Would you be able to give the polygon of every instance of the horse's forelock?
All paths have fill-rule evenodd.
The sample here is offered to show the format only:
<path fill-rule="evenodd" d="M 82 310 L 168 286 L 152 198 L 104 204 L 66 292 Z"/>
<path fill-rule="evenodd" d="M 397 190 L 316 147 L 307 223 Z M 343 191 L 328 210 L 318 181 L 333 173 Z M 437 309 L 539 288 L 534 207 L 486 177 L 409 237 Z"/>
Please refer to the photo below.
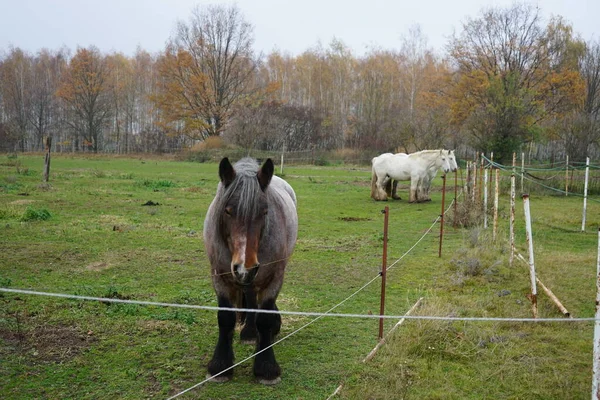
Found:
<path fill-rule="evenodd" d="M 256 162 L 245 162 L 245 159 L 235 164 L 236 175 L 234 180 L 226 187 L 220 184 L 220 189 L 217 194 L 217 200 L 215 206 L 216 216 L 221 219 L 225 208 L 230 202 L 233 197 L 236 197 L 236 215 L 245 220 L 250 220 L 256 217 L 260 209 L 260 197 L 263 193 L 256 175 L 258 170 Z M 222 225 L 219 222 L 218 226 Z"/>

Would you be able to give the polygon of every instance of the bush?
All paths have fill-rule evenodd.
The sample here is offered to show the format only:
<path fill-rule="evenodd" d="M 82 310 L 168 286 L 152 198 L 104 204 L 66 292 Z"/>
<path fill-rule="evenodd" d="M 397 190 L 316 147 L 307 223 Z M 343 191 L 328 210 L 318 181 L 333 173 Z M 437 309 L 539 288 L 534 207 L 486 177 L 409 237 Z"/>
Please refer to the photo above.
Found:
<path fill-rule="evenodd" d="M 50 212 L 46 209 L 42 208 L 43 209 L 37 209 L 30 207 L 28 207 L 23 214 L 19 220 L 23 222 L 33 221 L 40 220 L 48 220 L 51 216 Z"/>

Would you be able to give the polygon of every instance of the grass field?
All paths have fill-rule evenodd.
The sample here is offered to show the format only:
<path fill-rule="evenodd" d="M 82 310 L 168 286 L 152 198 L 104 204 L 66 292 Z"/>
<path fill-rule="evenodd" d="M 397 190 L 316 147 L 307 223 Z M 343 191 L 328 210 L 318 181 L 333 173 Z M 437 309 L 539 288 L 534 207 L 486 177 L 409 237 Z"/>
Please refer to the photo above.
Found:
<path fill-rule="evenodd" d="M 201 235 L 204 216 L 218 183 L 217 165 L 174 161 L 157 158 L 53 157 L 50 184 L 41 184 L 43 155 L 0 156 L 0 287 L 111 298 L 216 306 Z M 283 372 L 281 383 L 273 388 L 260 385 L 253 381 L 251 360 L 236 368 L 233 380 L 224 384 L 209 383 L 179 397 L 185 399 L 326 399 L 340 385 L 339 399 L 577 399 L 590 397 L 593 323 L 454 322 L 409 320 L 399 327 L 369 363 L 361 363 L 377 342 L 378 320 L 326 317 L 315 322 L 274 347 Z M 60 299 L 29 295 L 0 293 L 0 397 L 8 399 L 114 399 L 167 398 L 203 380 L 217 337 L 216 312 L 209 311 Z M 399 190 L 404 200 L 385 203 L 371 201 L 367 167 L 339 166 L 287 166 L 283 175 L 298 194 L 299 237 L 278 302 L 280 310 L 325 312 L 377 276 L 381 268 L 383 207 L 390 206 L 389 265 L 405 254 L 433 224 L 441 210 L 440 177 L 435 180 L 431 204 L 408 204 L 406 188 Z M 425 299 L 415 314 L 444 316 L 531 317 L 528 269 L 520 263 L 508 266 L 508 196 L 501 196 L 498 239 L 493 243 L 491 229 L 454 229 L 447 223 L 443 256 L 438 258 L 439 224 L 388 272 L 386 314 L 403 315 L 421 296 Z M 581 197 L 548 196 L 530 186 L 537 274 L 575 317 L 594 317 L 597 236 L 600 223 L 600 203 L 589 200 L 586 232 L 581 232 Z M 380 282 L 379 278 L 333 311 L 337 313 L 378 314 Z M 282 337 L 310 322 L 311 317 L 283 315 Z M 539 316 L 561 318 L 561 314 L 539 288 Z M 516 234 L 518 251 L 526 256 L 522 204 L 518 201 Z M 236 362 L 252 354 L 254 348 L 235 341 Z M 397 321 L 385 320 L 386 333 Z"/>

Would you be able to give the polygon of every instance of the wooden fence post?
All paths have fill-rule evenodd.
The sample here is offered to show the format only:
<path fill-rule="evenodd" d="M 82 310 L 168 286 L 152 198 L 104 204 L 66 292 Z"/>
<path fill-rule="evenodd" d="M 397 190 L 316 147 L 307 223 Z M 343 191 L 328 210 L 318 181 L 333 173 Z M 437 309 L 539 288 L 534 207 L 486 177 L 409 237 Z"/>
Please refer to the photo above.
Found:
<path fill-rule="evenodd" d="M 51 151 L 51 147 L 52 137 L 48 135 L 45 139 L 45 151 L 46 149 L 45 160 L 43 178 L 44 182 L 48 182 L 49 180 L 50 168 L 51 154 L 50 156 Z"/>
<path fill-rule="evenodd" d="M 388 230 L 389 212 L 389 208 L 387 205 L 384 210 L 381 211 L 384 213 L 384 230 L 383 245 L 382 264 L 381 277 L 382 275 L 381 288 L 380 311 L 380 316 L 384 316 L 385 304 L 386 275 L 387 267 L 387 250 Z M 384 318 L 380 318 L 379 325 L 379 331 L 378 338 L 381 340 L 383 337 L 383 330 Z"/>
<path fill-rule="evenodd" d="M 515 252 L 515 237 L 514 233 L 515 217 L 515 196 L 516 188 L 515 175 L 516 155 L 517 154 L 513 153 L 513 161 L 512 165 L 513 167 L 511 177 L 511 191 L 510 198 L 511 196 L 510 205 L 511 209 L 510 212 L 509 231 L 510 245 L 511 251 L 510 249 L 509 265 L 512 266 L 513 264 Z"/>
<path fill-rule="evenodd" d="M 568 181 L 569 175 L 568 177 L 569 169 L 569 157 L 568 154 L 566 157 L 566 161 L 565 166 L 566 164 L 565 179 L 565 196 L 568 196 Z"/>
<path fill-rule="evenodd" d="M 488 203 L 488 170 L 487 167 L 484 171 L 484 178 L 483 182 L 484 188 L 483 206 L 484 222 L 484 229 L 487 229 L 488 225 L 487 205 Z"/>
<path fill-rule="evenodd" d="M 499 169 L 496 168 L 494 171 L 495 171 L 495 188 L 494 203 L 493 226 L 493 241 L 495 241 L 496 240 L 498 224 L 498 219 L 499 197 Z"/>
<path fill-rule="evenodd" d="M 444 223 L 445 203 L 446 181 L 446 174 L 442 175 L 443 182 L 442 193 L 442 203 L 440 226 L 439 252 L 438 255 L 440 258 L 442 254 L 442 247 L 444 228 Z"/>
<path fill-rule="evenodd" d="M 596 299 L 596 307 L 594 331 L 593 358 L 593 367 L 592 390 L 592 399 L 596 400 L 600 398 L 600 390 L 599 386 L 600 376 L 600 228 L 598 234 L 598 250 L 597 263 L 596 286 L 597 290 Z"/>
<path fill-rule="evenodd" d="M 585 173 L 584 192 L 583 211 L 581 232 L 582 231 L 583 233 L 585 230 L 586 219 L 587 205 L 588 183 L 589 173 L 589 164 L 590 160 L 589 157 L 586 157 L 586 168 Z"/>

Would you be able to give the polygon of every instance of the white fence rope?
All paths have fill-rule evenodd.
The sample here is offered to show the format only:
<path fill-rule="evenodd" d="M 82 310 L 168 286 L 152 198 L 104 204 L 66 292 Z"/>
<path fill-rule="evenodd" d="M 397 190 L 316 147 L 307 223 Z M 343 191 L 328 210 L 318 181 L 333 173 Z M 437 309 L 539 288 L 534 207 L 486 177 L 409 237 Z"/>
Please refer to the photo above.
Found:
<path fill-rule="evenodd" d="M 55 297 L 68 299 L 130 304 L 165 307 L 173 307 L 202 310 L 221 311 L 231 311 L 280 314 L 285 315 L 306 316 L 329 317 L 354 318 L 381 319 L 379 318 L 392 319 L 398 319 L 402 318 L 420 320 L 459 321 L 496 322 L 579 322 L 600 321 L 594 317 L 584 318 L 573 318 L 569 319 L 559 318 L 522 318 L 500 317 L 462 317 L 440 316 L 420 316 L 364 314 L 342 313 L 293 311 L 252 309 L 242 308 L 225 308 L 214 306 L 208 306 L 184 304 L 142 301 L 74 295 L 34 291 L 29 290 L 5 288 L 0 288 L 0 292 Z M 380 276 L 378 275 L 370 281 L 348 298 L 344 302 L 362 290 Z M 332 308 L 336 308 L 343 303 L 343 302 Z"/>

